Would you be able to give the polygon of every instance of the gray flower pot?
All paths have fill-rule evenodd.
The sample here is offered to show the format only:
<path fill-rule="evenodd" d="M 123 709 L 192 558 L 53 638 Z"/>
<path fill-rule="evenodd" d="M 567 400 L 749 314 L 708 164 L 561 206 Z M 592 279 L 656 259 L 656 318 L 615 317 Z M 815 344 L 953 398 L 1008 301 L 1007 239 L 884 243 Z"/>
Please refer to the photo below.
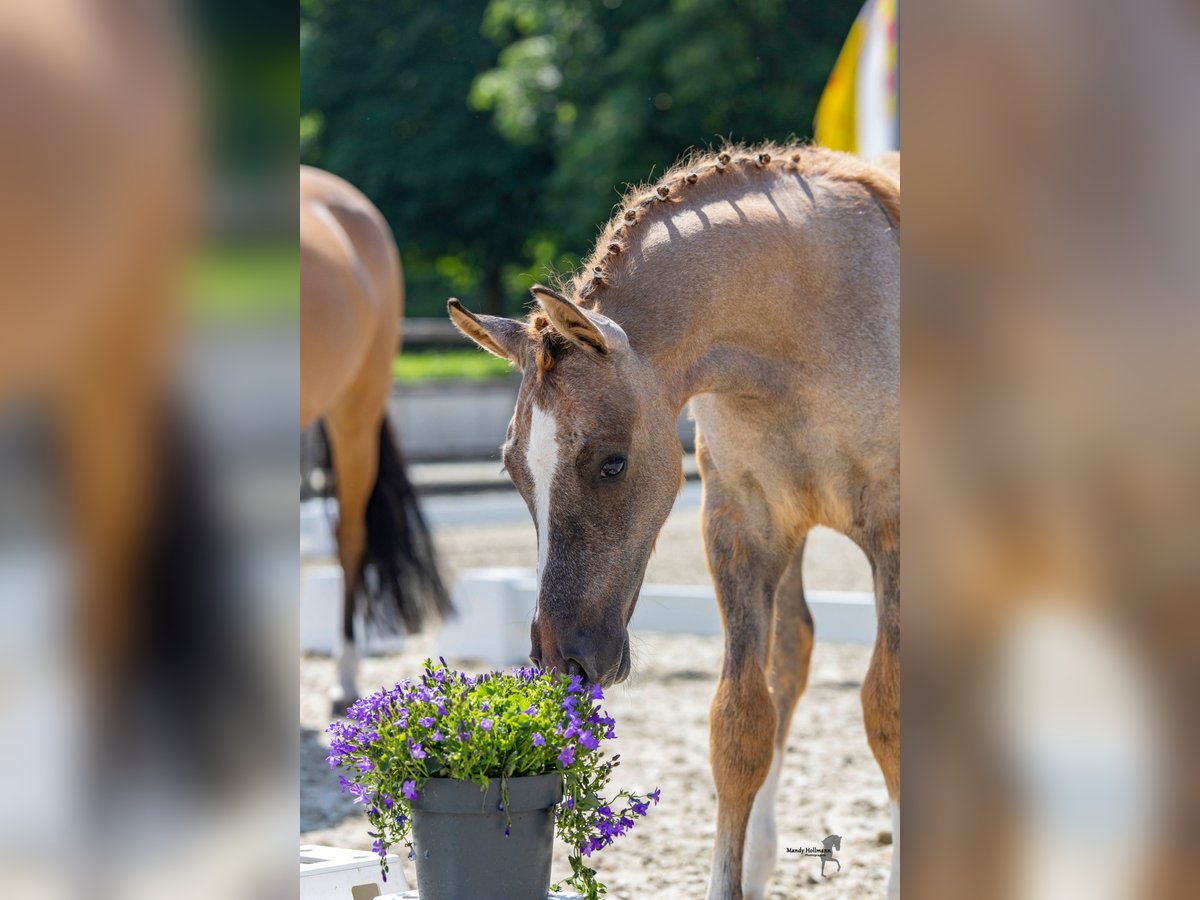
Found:
<path fill-rule="evenodd" d="M 508 779 L 508 817 L 501 809 L 501 779 L 491 779 L 486 793 L 474 782 L 440 778 L 429 779 L 412 802 L 414 851 L 420 900 L 545 900 L 549 887 L 554 835 L 554 808 L 562 797 L 562 774 L 555 773 Z M 507 820 L 511 834 L 504 835 Z"/>

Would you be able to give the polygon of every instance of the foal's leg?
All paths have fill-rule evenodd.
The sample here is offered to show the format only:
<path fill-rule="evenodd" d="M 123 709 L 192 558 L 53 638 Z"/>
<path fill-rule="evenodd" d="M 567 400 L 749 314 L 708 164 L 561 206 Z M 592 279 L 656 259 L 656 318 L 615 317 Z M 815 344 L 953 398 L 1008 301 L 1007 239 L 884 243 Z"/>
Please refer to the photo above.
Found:
<path fill-rule="evenodd" d="M 722 671 L 710 715 L 710 753 L 717 796 L 717 830 L 708 900 L 740 900 L 746 829 L 754 799 L 770 772 L 778 718 L 768 687 L 766 668 L 771 647 L 775 589 L 789 556 L 775 536 L 761 490 L 755 496 L 748 487 L 736 492 L 723 482 L 701 450 L 701 467 L 704 474 L 704 523 L 707 551 L 724 623 L 725 651 Z"/>
<path fill-rule="evenodd" d="M 361 580 L 366 544 L 366 508 L 377 476 L 380 420 L 378 411 L 372 414 L 351 406 L 336 410 L 326 418 L 332 464 L 335 472 L 339 510 L 336 533 L 339 559 L 344 579 L 343 631 L 336 658 L 339 684 L 332 699 L 335 712 L 339 713 L 358 697 L 356 681 L 358 660 L 353 627 L 356 594 Z"/>
<path fill-rule="evenodd" d="M 794 553 L 776 590 L 774 638 L 770 654 L 770 690 L 778 719 L 771 767 L 765 783 L 756 794 L 750 817 L 743 860 L 742 892 L 747 900 L 758 900 L 765 895 L 765 886 L 775 866 L 777 855 L 775 805 L 787 735 L 796 703 L 806 688 L 813 641 L 813 623 L 804 595 L 801 570 L 804 545 L 803 540 Z"/>
<path fill-rule="evenodd" d="M 878 625 L 877 639 L 862 690 L 864 722 L 870 747 L 882 771 L 891 804 L 893 827 L 893 858 L 888 890 L 889 898 L 900 898 L 900 623 L 899 551 L 897 547 L 871 553 L 877 599 Z"/>

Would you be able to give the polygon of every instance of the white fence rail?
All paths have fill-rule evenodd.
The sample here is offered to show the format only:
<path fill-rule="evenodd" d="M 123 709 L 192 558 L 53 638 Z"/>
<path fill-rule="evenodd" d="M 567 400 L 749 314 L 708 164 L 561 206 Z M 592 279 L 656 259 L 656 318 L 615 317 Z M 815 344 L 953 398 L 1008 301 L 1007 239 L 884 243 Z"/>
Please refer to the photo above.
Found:
<path fill-rule="evenodd" d="M 439 654 L 501 666 L 518 664 L 528 660 L 530 622 L 536 595 L 536 580 L 532 570 L 524 568 L 496 567 L 470 570 L 461 574 L 453 593 L 458 616 L 444 623 L 435 640 Z M 631 631 L 677 634 L 721 635 L 721 622 L 712 586 L 645 584 L 630 624 Z M 341 602 L 341 573 L 334 564 L 306 566 L 301 581 L 301 642 L 305 651 L 328 654 L 338 645 Z M 805 591 L 818 640 L 839 643 L 873 644 L 876 626 L 874 598 L 870 593 L 813 590 Z M 367 633 L 362 652 L 379 653 L 399 649 L 400 639 L 387 639 Z"/>

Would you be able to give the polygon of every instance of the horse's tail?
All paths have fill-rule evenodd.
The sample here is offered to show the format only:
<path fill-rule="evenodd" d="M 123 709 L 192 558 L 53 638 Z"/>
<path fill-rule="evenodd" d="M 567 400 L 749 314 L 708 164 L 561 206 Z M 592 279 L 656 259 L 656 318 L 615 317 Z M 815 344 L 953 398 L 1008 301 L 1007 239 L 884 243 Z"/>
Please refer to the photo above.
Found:
<path fill-rule="evenodd" d="M 448 616 L 454 610 L 439 572 L 433 542 L 408 475 L 402 453 L 386 416 L 380 424 L 378 473 L 366 510 L 366 545 L 362 567 L 357 583 L 357 599 L 371 621 L 386 631 L 398 631 L 401 623 L 409 633 L 419 632 L 429 620 Z"/>

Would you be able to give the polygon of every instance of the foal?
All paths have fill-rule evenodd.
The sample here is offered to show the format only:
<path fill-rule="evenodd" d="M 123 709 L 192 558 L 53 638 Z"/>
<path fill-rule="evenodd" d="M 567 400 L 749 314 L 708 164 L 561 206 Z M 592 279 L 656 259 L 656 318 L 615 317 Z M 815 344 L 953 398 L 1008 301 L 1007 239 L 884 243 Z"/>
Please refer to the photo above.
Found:
<path fill-rule="evenodd" d="M 451 299 L 450 318 L 477 345 L 520 366 L 525 375 L 503 450 L 505 465 L 535 518 L 538 542 L 538 595 L 531 631 L 533 660 L 606 685 L 624 679 L 631 669 L 627 628 L 653 546 L 683 480 L 675 419 L 688 401 L 697 426 L 697 454 L 704 487 L 704 535 L 725 629 L 725 658 L 711 712 L 711 757 L 717 793 L 717 836 L 708 898 L 761 898 L 776 857 L 774 801 L 790 718 L 806 683 L 814 631 L 801 584 L 799 562 L 808 530 L 822 523 L 855 539 L 872 563 L 877 598 L 878 638 L 861 693 L 867 736 L 891 797 L 898 855 L 899 753 L 899 184 L 895 172 L 819 148 L 769 145 L 698 155 L 671 169 L 659 183 L 630 192 L 582 272 L 560 291 L 533 286 L 539 309 L 524 322 L 472 314 Z M 899 894 L 898 858 L 894 858 L 889 893 Z"/>

